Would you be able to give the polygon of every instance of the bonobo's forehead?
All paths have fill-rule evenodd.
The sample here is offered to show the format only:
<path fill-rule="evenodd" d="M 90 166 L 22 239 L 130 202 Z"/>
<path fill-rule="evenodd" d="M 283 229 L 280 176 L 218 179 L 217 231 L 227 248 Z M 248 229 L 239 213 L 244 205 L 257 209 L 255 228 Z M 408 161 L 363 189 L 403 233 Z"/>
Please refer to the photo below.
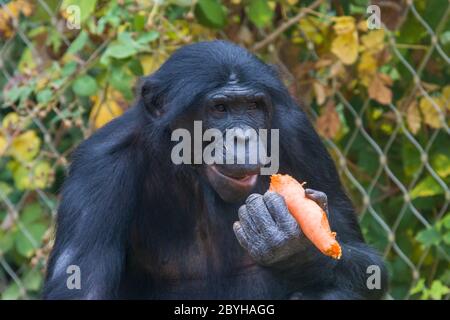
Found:
<path fill-rule="evenodd" d="M 260 89 L 253 84 L 241 83 L 240 84 L 239 77 L 235 72 L 231 72 L 228 78 L 227 82 L 218 88 L 210 92 L 206 97 L 207 101 L 215 104 L 219 104 L 228 102 L 231 100 L 235 101 L 250 102 L 254 102 L 259 101 L 268 103 L 268 98 L 266 94 Z"/>

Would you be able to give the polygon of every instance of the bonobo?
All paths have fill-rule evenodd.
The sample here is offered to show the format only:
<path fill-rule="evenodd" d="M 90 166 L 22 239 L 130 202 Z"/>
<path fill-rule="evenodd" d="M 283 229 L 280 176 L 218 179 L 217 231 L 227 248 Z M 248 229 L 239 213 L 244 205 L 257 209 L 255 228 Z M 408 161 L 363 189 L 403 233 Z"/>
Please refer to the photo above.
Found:
<path fill-rule="evenodd" d="M 344 191 L 331 158 L 303 111 L 290 95 L 272 67 L 264 63 L 241 47 L 224 41 L 194 43 L 179 49 L 153 74 L 143 79 L 135 105 L 123 115 L 107 124 L 80 145 L 74 154 L 69 174 L 63 189 L 57 220 L 55 244 L 50 257 L 43 297 L 49 299 L 110 299 L 114 298 L 187 299 L 370 299 L 382 297 L 387 288 L 386 270 L 381 259 L 364 241 L 351 203 Z M 321 254 L 304 236 L 287 209 L 283 197 L 268 191 L 269 176 L 260 173 L 267 164 L 259 160 L 251 162 L 245 153 L 242 163 L 200 163 L 194 159 L 189 163 L 174 163 L 171 154 L 178 141 L 173 141 L 172 133 L 179 128 L 192 133 L 197 121 L 202 122 L 202 130 L 217 129 L 224 134 L 229 129 L 277 130 L 279 137 L 279 172 L 307 182 L 307 195 L 327 211 L 332 230 L 337 231 L 337 238 L 342 247 L 342 259 L 335 260 Z M 72 265 L 80 266 L 81 286 L 79 290 L 66 288 L 67 268 Z M 367 286 L 369 265 L 379 270 L 379 286 Z M 226 156 L 230 148 L 216 149 L 219 157 Z M 235 140 L 246 141 L 247 137 L 238 134 Z"/>

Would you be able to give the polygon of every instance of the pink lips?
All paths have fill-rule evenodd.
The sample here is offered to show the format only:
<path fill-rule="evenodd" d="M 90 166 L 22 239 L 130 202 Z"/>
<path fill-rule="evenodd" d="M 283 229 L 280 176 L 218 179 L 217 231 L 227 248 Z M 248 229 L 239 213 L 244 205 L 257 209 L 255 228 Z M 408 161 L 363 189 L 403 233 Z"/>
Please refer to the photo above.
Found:
<path fill-rule="evenodd" d="M 218 170 L 216 166 L 212 165 L 211 168 L 214 172 L 230 182 L 231 183 L 241 188 L 252 188 L 256 183 L 258 178 L 257 174 L 247 175 L 242 177 L 236 178 L 238 177 L 232 177 L 224 174 Z"/>

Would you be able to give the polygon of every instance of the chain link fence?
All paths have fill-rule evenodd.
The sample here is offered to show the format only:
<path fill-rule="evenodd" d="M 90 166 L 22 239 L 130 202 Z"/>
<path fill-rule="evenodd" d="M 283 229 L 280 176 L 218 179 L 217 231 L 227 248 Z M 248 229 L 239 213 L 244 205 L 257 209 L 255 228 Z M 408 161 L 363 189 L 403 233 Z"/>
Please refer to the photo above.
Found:
<path fill-rule="evenodd" d="M 80 37 L 67 32 L 67 19 L 60 9 L 65 1 L 0 1 L 0 74 L 2 133 L 0 144 L 0 292 L 5 299 L 26 299 L 39 297 L 39 290 L 42 285 L 42 276 L 52 239 L 51 223 L 56 215 L 58 199 L 57 195 L 70 161 L 70 154 L 81 140 L 89 136 L 96 127 L 96 117 L 101 117 L 104 110 L 89 113 L 86 106 L 107 104 L 107 109 L 112 116 L 125 102 L 110 98 L 108 89 L 99 90 L 96 100 L 66 94 L 77 76 L 87 71 L 103 57 L 113 38 L 90 34 L 91 47 L 85 51 L 76 49 Z M 431 151 L 438 146 L 450 149 L 448 120 L 449 100 L 436 100 L 436 87 L 422 79 L 425 70 L 438 61 L 448 85 L 449 57 L 445 49 L 448 33 L 450 6 L 446 0 L 432 25 L 422 16 L 414 1 L 400 1 L 401 16 L 426 34 L 419 43 L 402 44 L 398 40 L 398 32 L 386 31 L 386 50 L 401 67 L 398 81 L 407 89 L 400 93 L 393 92 L 395 98 L 383 107 L 383 116 L 389 119 L 384 138 L 374 137 L 369 115 L 373 113 L 373 100 L 368 96 L 356 103 L 338 86 L 329 97 L 340 110 L 348 129 L 343 139 L 325 138 L 326 143 L 335 160 L 343 181 L 355 204 L 367 240 L 377 248 L 389 263 L 394 290 L 391 294 L 394 298 L 409 298 L 420 289 L 421 278 L 430 284 L 440 270 L 449 268 L 450 254 L 448 244 L 440 240 L 411 249 L 418 230 L 431 237 L 444 226 L 437 227 L 449 210 L 450 194 L 446 172 L 450 165 L 444 161 L 444 167 L 431 156 Z M 196 40 L 170 21 L 170 6 L 164 15 L 151 1 L 144 4 L 137 0 L 126 9 L 131 14 L 146 11 L 146 23 L 157 17 L 168 33 L 175 33 L 182 39 L 172 46 L 168 43 L 164 53 L 160 47 L 154 48 L 147 54 L 158 55 L 161 62 L 176 46 Z M 409 108 L 413 100 L 432 107 L 426 111 L 437 115 L 434 126 L 427 128 L 425 136 L 418 136 L 411 122 L 413 109 Z M 321 61 L 322 55 L 310 33 L 300 29 L 299 35 L 307 49 L 301 56 L 300 63 L 316 63 Z M 265 56 L 280 65 L 288 83 L 298 83 L 298 75 L 285 64 L 281 55 L 271 54 Z M 332 5 L 325 1 L 316 1 L 308 8 L 302 7 L 302 16 L 317 15 L 315 8 Z M 211 35 L 228 38 L 225 32 L 211 31 L 205 27 L 197 39 L 209 39 Z M 308 108 L 313 120 L 320 118 L 321 108 Z M 405 165 L 411 157 L 413 161 L 409 177 L 402 173 Z M 89 79 L 83 79 L 86 83 L 79 81 L 80 90 L 89 90 Z M 371 163 L 370 175 L 360 168 L 361 163 Z M 268 51 L 273 53 L 274 43 L 268 43 Z M 442 290 L 442 298 L 449 298 L 448 291 Z M 44 24 L 45 20 L 45 38 L 40 32 Z M 428 117 L 421 108 L 421 118 Z M 420 53 L 411 58 L 411 51 Z M 103 1 L 98 1 L 97 6 L 104 6 Z M 114 19 L 106 15 L 104 21 Z M 261 31 L 260 37 L 268 36 Z M 74 61 L 75 67 L 68 62 Z"/>

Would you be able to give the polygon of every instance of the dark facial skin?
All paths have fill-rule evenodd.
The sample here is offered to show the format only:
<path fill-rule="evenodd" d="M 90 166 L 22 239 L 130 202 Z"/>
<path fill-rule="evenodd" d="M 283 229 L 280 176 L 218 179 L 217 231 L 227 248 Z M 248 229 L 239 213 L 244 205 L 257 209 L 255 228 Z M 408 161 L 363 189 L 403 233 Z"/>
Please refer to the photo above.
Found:
<path fill-rule="evenodd" d="M 270 116 L 272 111 L 270 103 L 267 97 L 263 92 L 247 88 L 234 83 L 209 94 L 205 99 L 203 110 L 203 124 L 204 130 L 212 128 L 218 129 L 222 132 L 225 140 L 225 134 L 227 129 L 235 128 L 260 130 L 258 129 L 270 129 Z M 247 153 L 245 164 L 224 164 L 204 165 L 201 172 L 206 176 L 210 184 L 223 200 L 227 202 L 234 202 L 243 200 L 248 196 L 256 184 L 262 163 L 250 163 Z M 248 139 L 244 134 L 239 134 L 235 142 L 237 144 L 245 144 Z M 224 149 L 223 153 L 224 159 L 228 150 Z"/>

